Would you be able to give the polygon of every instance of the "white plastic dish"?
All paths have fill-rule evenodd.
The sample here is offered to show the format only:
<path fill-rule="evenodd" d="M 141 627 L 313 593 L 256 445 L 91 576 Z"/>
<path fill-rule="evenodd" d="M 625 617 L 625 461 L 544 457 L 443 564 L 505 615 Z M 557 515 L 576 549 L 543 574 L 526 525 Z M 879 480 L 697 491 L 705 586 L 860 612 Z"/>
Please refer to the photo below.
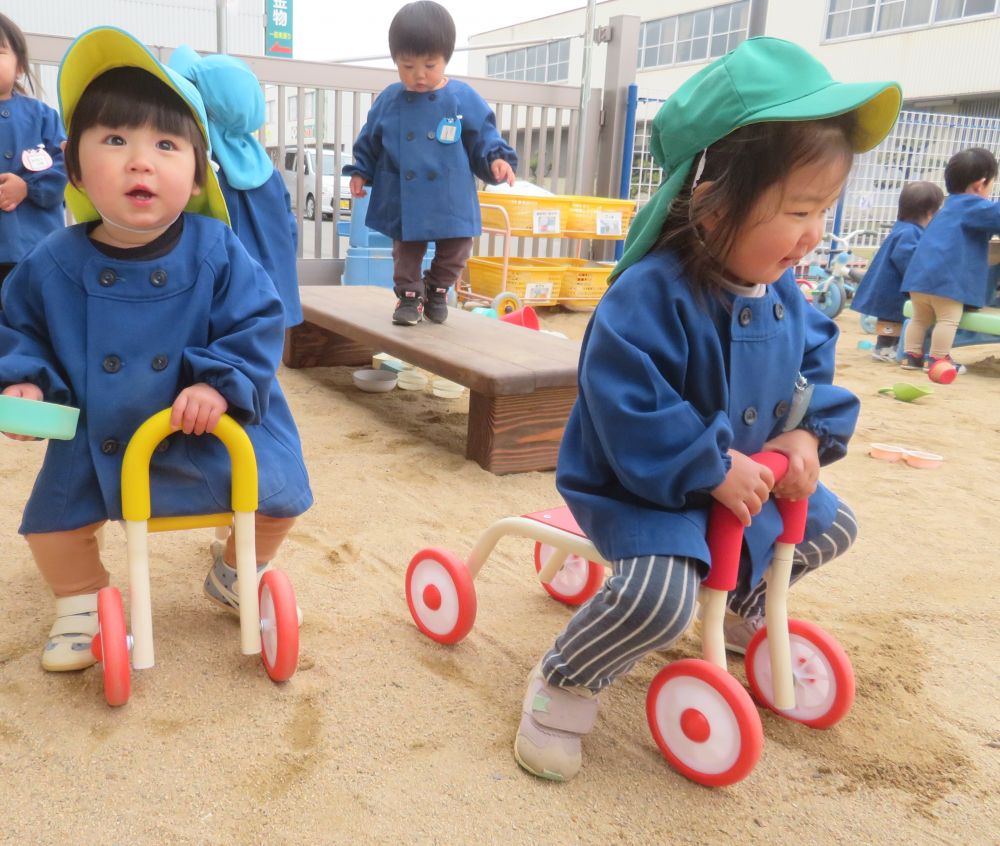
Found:
<path fill-rule="evenodd" d="M 431 385 L 433 395 L 437 397 L 444 398 L 453 399 L 461 397 L 464 392 L 464 386 L 458 383 L 441 378 L 432 381 Z"/>
<path fill-rule="evenodd" d="M 356 387 L 365 392 L 376 393 L 391 391 L 397 385 L 397 375 L 389 370 L 363 369 L 353 372 L 352 378 Z"/>
<path fill-rule="evenodd" d="M 413 370 L 404 370 L 399 374 L 397 383 L 400 388 L 406 390 L 421 390 L 426 387 L 428 381 L 425 375 Z"/>

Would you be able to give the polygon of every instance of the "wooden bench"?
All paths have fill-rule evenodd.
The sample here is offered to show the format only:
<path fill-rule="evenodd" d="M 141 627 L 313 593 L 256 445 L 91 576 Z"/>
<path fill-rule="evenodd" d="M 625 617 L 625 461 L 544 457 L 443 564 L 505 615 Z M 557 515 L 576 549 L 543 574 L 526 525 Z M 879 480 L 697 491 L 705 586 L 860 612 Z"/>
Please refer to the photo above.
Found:
<path fill-rule="evenodd" d="M 395 299 L 391 289 L 365 286 L 302 286 L 300 290 L 305 322 L 287 332 L 283 361 L 289 368 L 370 364 L 372 353 L 385 352 L 470 388 L 466 456 L 496 474 L 554 469 L 565 423 L 576 396 L 579 343 L 453 308 L 446 323 L 438 325 L 425 321 L 416 326 L 396 326 L 391 320 Z"/>

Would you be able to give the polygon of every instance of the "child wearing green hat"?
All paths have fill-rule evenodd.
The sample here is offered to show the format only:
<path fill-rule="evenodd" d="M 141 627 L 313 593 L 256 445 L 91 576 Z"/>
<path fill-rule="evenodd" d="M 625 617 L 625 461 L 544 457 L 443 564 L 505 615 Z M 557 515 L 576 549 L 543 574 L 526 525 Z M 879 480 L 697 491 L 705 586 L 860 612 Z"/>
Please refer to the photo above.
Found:
<path fill-rule="evenodd" d="M 806 540 L 796 548 L 792 579 L 797 580 L 850 548 L 858 529 L 851 509 L 818 481 L 819 467 L 844 456 L 860 407 L 855 395 L 832 384 L 837 327 L 805 302 L 795 283 L 793 267 L 821 239 L 827 210 L 838 198 L 856 152 L 871 148 L 889 132 L 898 112 L 902 93 L 894 83 L 841 84 L 809 54 L 791 42 L 755 37 L 694 75 L 662 106 L 653 123 L 652 151 L 667 177 L 633 223 L 614 282 L 593 315 L 582 345 L 578 399 L 568 422 L 559 455 L 556 483 L 579 524 L 613 568 L 602 590 L 576 613 L 529 676 L 514 751 L 519 764 L 534 775 L 557 780 L 573 778 L 582 764 L 581 738 L 596 724 L 599 694 L 648 653 L 671 644 L 693 621 L 699 584 L 711 567 L 705 535 L 709 506 L 716 501 L 732 511 L 747 528 L 737 589 L 730 596 L 725 638 L 730 649 L 742 652 L 761 623 L 766 583 L 760 579 L 781 526 L 771 495 L 773 475 L 748 457 L 766 448 L 786 454 L 790 468 L 775 491 L 790 499 L 810 498 Z"/>
<path fill-rule="evenodd" d="M 0 384 L 3 394 L 81 407 L 78 429 L 73 440 L 50 442 L 20 525 L 40 571 L 56 597 L 56 619 L 43 652 L 42 667 L 52 671 L 79 670 L 95 662 L 89 646 L 97 628 L 96 593 L 109 583 L 95 535 L 105 521 L 121 519 L 121 465 L 127 441 L 149 415 L 170 406 L 172 423 L 186 435 L 210 434 L 224 412 L 241 421 L 253 445 L 259 474 L 256 551 L 262 572 L 298 517 L 312 501 L 298 433 L 275 376 L 283 344 L 283 312 L 274 284 L 234 236 L 211 162 L 204 107 L 196 88 L 160 63 L 147 49 L 124 31 L 104 26 L 84 33 L 70 46 L 60 68 L 59 95 L 66 128 L 67 201 L 78 224 L 46 237 L 15 269 L 3 288 L 4 321 L 0 322 Z M 229 511 L 231 462 L 217 438 L 176 435 L 159 444 L 150 465 L 153 514 L 175 516 Z M 215 557 L 205 589 L 215 601 L 232 608 L 238 604 L 232 539 Z"/>

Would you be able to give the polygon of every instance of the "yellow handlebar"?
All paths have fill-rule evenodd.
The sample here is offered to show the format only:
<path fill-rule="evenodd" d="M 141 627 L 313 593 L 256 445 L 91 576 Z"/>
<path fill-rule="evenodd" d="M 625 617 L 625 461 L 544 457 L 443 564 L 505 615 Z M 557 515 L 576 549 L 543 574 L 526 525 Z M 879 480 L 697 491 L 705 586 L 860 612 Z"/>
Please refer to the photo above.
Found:
<path fill-rule="evenodd" d="M 123 518 L 129 521 L 147 521 L 151 515 L 149 465 L 154 449 L 166 437 L 179 428 L 170 425 L 171 408 L 167 408 L 153 415 L 142 424 L 129 441 L 123 460 L 121 485 Z M 258 504 L 258 486 L 257 467 L 252 443 L 243 428 L 229 415 L 223 414 L 213 433 L 227 447 L 232 467 L 232 510 L 242 512 L 255 512 Z"/>

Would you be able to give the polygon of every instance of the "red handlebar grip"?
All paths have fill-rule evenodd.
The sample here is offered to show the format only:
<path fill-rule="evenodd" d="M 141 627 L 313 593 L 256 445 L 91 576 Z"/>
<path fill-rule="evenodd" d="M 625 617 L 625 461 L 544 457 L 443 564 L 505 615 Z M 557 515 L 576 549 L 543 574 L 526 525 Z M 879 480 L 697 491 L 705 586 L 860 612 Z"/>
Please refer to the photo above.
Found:
<path fill-rule="evenodd" d="M 736 586 L 744 526 L 731 511 L 720 503 L 714 503 L 709 516 L 707 534 L 711 563 L 710 573 L 703 582 L 704 586 L 712 589 L 730 591 Z M 784 541 L 794 528 L 789 524 L 799 518 L 786 516 L 786 507 L 792 515 L 802 511 L 796 543 L 802 539 L 808 500 L 786 503 L 782 500 L 776 500 L 786 527 L 778 541 Z M 768 451 L 753 454 L 750 459 L 771 469 L 776 483 L 787 473 L 788 459 L 783 454 Z"/>

